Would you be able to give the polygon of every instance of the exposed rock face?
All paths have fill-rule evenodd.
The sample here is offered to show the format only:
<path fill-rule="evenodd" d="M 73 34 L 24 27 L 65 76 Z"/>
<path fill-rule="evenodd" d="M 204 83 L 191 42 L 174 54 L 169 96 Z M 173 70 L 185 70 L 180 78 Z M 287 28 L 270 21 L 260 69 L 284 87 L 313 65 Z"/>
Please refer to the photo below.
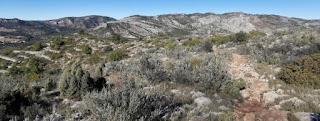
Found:
<path fill-rule="evenodd" d="M 86 16 L 84 17 L 69 17 L 53 20 L 51 20 L 45 21 L 45 23 L 56 26 L 63 27 L 78 28 L 85 29 L 95 27 L 101 24 L 101 23 L 105 23 L 111 21 L 115 21 L 116 19 L 110 17 L 100 16 Z"/>
<path fill-rule="evenodd" d="M 155 35 L 159 33 L 173 33 L 178 32 L 195 36 L 201 36 L 210 35 L 218 33 L 235 33 L 241 31 L 247 32 L 252 30 L 256 30 L 263 31 L 269 33 L 275 30 L 281 29 L 285 29 L 295 27 L 307 27 L 316 28 L 320 27 L 320 21 L 316 20 L 306 20 L 295 18 L 290 18 L 281 16 L 273 15 L 257 15 L 242 13 L 234 13 L 218 14 L 210 13 L 202 14 L 197 13 L 193 14 L 173 14 L 154 16 L 131 16 L 117 21 L 113 21 L 102 24 L 96 27 L 92 30 L 92 34 L 105 37 L 115 33 L 120 34 L 124 36 L 134 38 L 134 37 L 149 36 Z"/>

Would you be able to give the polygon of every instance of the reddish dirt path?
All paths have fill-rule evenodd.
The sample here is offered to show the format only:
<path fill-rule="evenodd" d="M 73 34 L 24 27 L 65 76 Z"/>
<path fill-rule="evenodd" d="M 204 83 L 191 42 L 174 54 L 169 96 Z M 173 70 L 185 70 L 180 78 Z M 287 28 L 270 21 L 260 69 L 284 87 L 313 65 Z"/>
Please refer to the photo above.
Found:
<path fill-rule="evenodd" d="M 264 106 L 261 95 L 266 92 L 272 90 L 268 87 L 268 83 L 260 79 L 260 75 L 256 72 L 254 68 L 256 63 L 254 60 L 248 59 L 251 58 L 247 55 L 242 55 L 238 54 L 234 51 L 232 54 L 232 59 L 230 62 L 229 67 L 230 65 L 229 71 L 231 75 L 235 78 L 242 78 L 246 83 L 247 84 L 246 89 L 241 92 L 242 96 L 245 98 L 244 102 L 240 104 L 241 105 L 235 107 L 235 111 L 236 115 L 239 120 L 243 119 L 245 121 L 255 121 L 259 120 L 264 121 L 287 121 L 287 117 L 286 112 L 276 109 L 272 109 Z"/>

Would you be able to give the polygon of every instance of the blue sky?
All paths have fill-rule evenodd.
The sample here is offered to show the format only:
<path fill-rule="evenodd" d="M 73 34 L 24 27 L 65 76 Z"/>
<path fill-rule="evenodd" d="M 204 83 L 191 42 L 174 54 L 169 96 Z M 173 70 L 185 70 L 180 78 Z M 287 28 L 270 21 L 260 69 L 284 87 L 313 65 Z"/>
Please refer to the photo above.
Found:
<path fill-rule="evenodd" d="M 150 16 L 153 15 L 177 13 L 195 13 L 197 12 L 202 13 L 211 12 L 216 13 L 237 12 L 241 12 L 257 14 L 273 14 L 309 19 L 320 19 L 320 0 L 0 0 L 0 18 L 17 18 L 27 20 L 44 20 L 53 19 L 70 16 L 75 16 L 98 15 L 109 16 L 118 19 L 133 15 L 146 15 Z"/>

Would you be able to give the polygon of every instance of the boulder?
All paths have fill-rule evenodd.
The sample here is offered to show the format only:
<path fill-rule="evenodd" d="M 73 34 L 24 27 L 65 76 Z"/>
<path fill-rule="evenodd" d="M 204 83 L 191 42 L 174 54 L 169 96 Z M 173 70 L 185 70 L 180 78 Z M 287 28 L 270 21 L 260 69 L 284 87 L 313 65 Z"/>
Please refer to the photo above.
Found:
<path fill-rule="evenodd" d="M 301 121 L 311 121 L 311 119 L 310 114 L 312 113 L 302 112 L 298 112 L 293 114 Z"/>
<path fill-rule="evenodd" d="M 269 91 L 271 92 L 264 93 L 263 96 L 263 100 L 265 104 L 269 104 L 274 103 L 275 99 L 287 96 L 289 95 L 284 95 L 276 93 L 279 91 L 275 92 L 276 91 Z"/>
<path fill-rule="evenodd" d="M 193 99 L 199 98 L 200 97 L 204 97 L 205 95 L 205 94 L 201 92 L 197 92 L 193 91 L 189 93 L 191 94 Z"/>
<path fill-rule="evenodd" d="M 211 104 L 212 101 L 208 98 L 206 97 L 199 97 L 194 100 L 194 101 L 197 105 L 199 107 L 204 107 L 210 104 Z"/>

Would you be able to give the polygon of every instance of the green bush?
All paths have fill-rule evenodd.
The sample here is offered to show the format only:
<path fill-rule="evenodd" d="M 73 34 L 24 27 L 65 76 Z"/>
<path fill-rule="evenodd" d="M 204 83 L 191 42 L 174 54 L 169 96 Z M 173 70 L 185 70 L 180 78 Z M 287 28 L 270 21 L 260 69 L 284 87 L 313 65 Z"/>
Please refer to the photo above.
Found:
<path fill-rule="evenodd" d="M 267 36 L 267 34 L 266 33 L 255 30 L 252 31 L 251 30 L 248 34 L 249 39 L 250 38 L 256 36 Z"/>
<path fill-rule="evenodd" d="M 199 66 L 195 69 L 192 68 L 191 65 L 188 60 L 183 60 L 170 64 L 170 69 L 169 67 L 166 71 L 169 76 L 169 80 L 173 81 L 180 84 L 191 85 L 192 85 L 203 91 L 208 91 L 215 92 L 219 91 L 224 87 L 226 83 L 230 81 L 230 77 L 221 58 L 217 57 L 213 56 L 215 57 L 208 57 L 203 60 L 200 66 Z"/>
<path fill-rule="evenodd" d="M 200 67 L 203 61 L 204 60 L 198 59 L 194 59 L 189 62 L 191 66 L 192 69 L 197 69 L 195 68 Z"/>
<path fill-rule="evenodd" d="M 165 48 L 168 49 L 173 49 L 177 47 L 178 45 L 177 41 L 173 39 L 169 39 L 171 40 L 167 40 L 166 43 Z"/>
<path fill-rule="evenodd" d="M 118 34 L 116 34 L 112 35 L 109 39 L 111 41 L 117 44 L 120 43 L 126 43 L 128 40 L 122 37 Z"/>
<path fill-rule="evenodd" d="M 247 41 L 248 40 L 248 36 L 247 33 L 246 33 L 242 31 L 239 32 L 231 36 L 230 40 L 234 42 L 238 42 L 238 43 Z"/>
<path fill-rule="evenodd" d="M 228 42 L 229 38 L 229 36 L 219 35 L 215 35 L 217 36 L 214 36 L 209 39 L 213 44 L 218 45 L 224 44 Z"/>
<path fill-rule="evenodd" d="M 204 41 L 200 42 L 196 47 L 195 45 L 195 50 L 198 52 L 211 52 L 212 50 L 212 46 L 213 46 L 211 42 L 209 41 Z"/>
<path fill-rule="evenodd" d="M 107 55 L 107 59 L 109 62 L 114 61 L 119 61 L 127 57 L 127 55 L 125 51 L 120 49 L 116 49 L 118 50 L 115 50 L 111 52 Z"/>
<path fill-rule="evenodd" d="M 194 46 L 199 44 L 201 42 L 197 39 L 194 39 L 187 41 L 182 44 L 184 46 Z"/>
<path fill-rule="evenodd" d="M 79 30 L 76 32 L 80 35 L 85 35 L 86 34 L 84 30 Z"/>
<path fill-rule="evenodd" d="M 96 67 L 95 72 L 95 76 L 98 77 L 102 77 L 103 75 L 103 68 L 106 66 L 104 64 L 100 64 Z"/>
<path fill-rule="evenodd" d="M 236 80 L 232 82 L 227 83 L 223 91 L 227 94 L 233 97 L 237 98 L 241 98 L 240 90 L 246 89 L 245 88 L 246 84 L 243 79 L 239 79 L 241 80 Z"/>
<path fill-rule="evenodd" d="M 89 74 L 87 71 L 83 71 L 80 64 L 73 64 L 72 66 L 64 71 L 60 78 L 59 85 L 59 89 L 62 97 L 69 98 L 78 98 L 80 97 L 88 91 L 92 90 L 94 83 Z"/>
<path fill-rule="evenodd" d="M 58 50 L 66 43 L 64 42 L 62 37 L 54 37 L 49 40 L 52 41 L 50 47 L 51 45 L 51 48 L 55 50 Z"/>
<path fill-rule="evenodd" d="M 101 57 L 103 54 L 103 53 L 99 51 L 95 51 L 95 52 L 91 54 L 89 58 L 86 59 L 86 63 L 93 64 L 97 64 L 97 63 L 105 61 L 105 60 L 102 61 Z"/>
<path fill-rule="evenodd" d="M 31 74 L 32 73 L 39 74 L 45 71 L 45 67 L 47 64 L 43 59 L 37 58 L 30 58 L 28 64 L 27 63 L 27 68 Z"/>
<path fill-rule="evenodd" d="M 8 68 L 9 64 L 7 61 L 3 60 L 3 62 L 0 58 L 0 69 L 6 70 Z"/>
<path fill-rule="evenodd" d="M 18 78 L 22 77 L 27 76 L 29 81 L 33 81 L 38 80 L 44 76 L 45 69 L 47 65 L 47 61 L 43 59 L 39 58 L 30 57 L 30 58 L 23 63 L 17 64 L 19 63 L 13 63 L 12 66 L 13 67 L 8 70 L 9 71 L 9 75 L 14 76 Z"/>
<path fill-rule="evenodd" d="M 28 79 L 28 81 L 38 81 L 44 76 L 41 74 L 31 73 L 27 75 Z"/>
<path fill-rule="evenodd" d="M 236 118 L 235 114 L 234 114 L 231 112 L 224 112 L 218 116 L 218 121 L 236 121 Z"/>
<path fill-rule="evenodd" d="M 162 66 L 162 64 L 160 60 L 156 58 L 152 58 L 149 56 L 145 56 L 140 59 L 140 62 L 142 75 L 146 77 L 150 82 L 159 82 L 169 80 L 169 79 Z"/>
<path fill-rule="evenodd" d="M 44 87 L 46 91 L 51 91 L 55 89 L 56 89 L 57 85 L 54 81 L 53 79 L 49 78 L 48 78 L 45 83 L 45 86 Z"/>
<path fill-rule="evenodd" d="M 23 75 L 24 74 L 22 69 L 17 66 L 18 65 L 15 61 L 15 63 L 13 63 L 11 68 L 8 69 L 9 75 Z"/>
<path fill-rule="evenodd" d="M 89 46 L 90 45 L 83 45 L 81 48 L 83 53 L 87 54 L 91 54 L 92 50 Z"/>
<path fill-rule="evenodd" d="M 283 80 L 285 83 L 307 88 L 320 89 L 320 54 L 315 54 L 307 56 L 306 56 L 302 58 L 299 58 L 293 62 L 294 63 L 284 65 L 281 69 L 281 71 L 278 75 L 279 79 Z"/>
<path fill-rule="evenodd" d="M 112 46 L 107 46 L 103 48 L 103 52 L 107 54 L 108 53 L 112 51 L 113 51 L 113 50 Z"/>
<path fill-rule="evenodd" d="M 84 97 L 85 101 L 93 115 L 99 119 L 97 120 L 118 121 L 128 121 L 145 120 L 149 121 L 156 120 L 164 120 L 161 118 L 165 115 L 171 116 L 170 115 L 173 111 L 180 106 L 181 106 L 181 102 L 175 100 L 173 97 L 165 95 L 162 91 L 158 91 L 146 93 L 141 86 L 136 85 L 133 81 L 126 81 L 122 84 L 118 85 L 114 88 L 108 87 L 110 88 L 105 88 L 100 92 L 93 92 L 89 93 Z"/>
<path fill-rule="evenodd" d="M 40 42 L 36 42 L 36 43 L 32 45 L 32 50 L 35 51 L 39 51 L 43 49 L 44 47 L 44 45 Z"/>
<path fill-rule="evenodd" d="M 53 53 L 53 52 L 46 51 L 45 54 L 45 55 L 49 56 L 51 60 L 55 60 L 59 59 L 63 57 L 63 54 L 61 52 L 57 53 Z"/>

